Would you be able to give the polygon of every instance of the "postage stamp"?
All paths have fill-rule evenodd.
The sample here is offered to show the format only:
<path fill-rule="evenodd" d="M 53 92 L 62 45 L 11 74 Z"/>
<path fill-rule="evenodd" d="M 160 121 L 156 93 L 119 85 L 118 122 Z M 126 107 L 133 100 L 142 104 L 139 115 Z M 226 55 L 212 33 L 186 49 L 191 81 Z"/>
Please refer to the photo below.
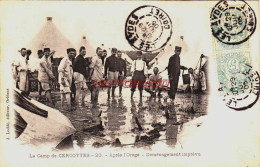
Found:
<path fill-rule="evenodd" d="M 154 6 L 141 6 L 134 10 L 128 17 L 125 24 L 125 36 L 128 42 L 133 48 L 146 52 L 150 52 L 158 50 L 165 46 L 170 39 L 172 34 L 172 23 L 170 18 L 166 12 L 159 8 Z"/>
<path fill-rule="evenodd" d="M 250 46 L 249 45 L 249 41 L 246 41 L 238 45 L 234 45 L 224 44 L 220 41 L 219 40 L 215 40 L 214 45 L 214 46 L 216 50 L 217 51 L 224 52 L 222 51 L 227 51 L 227 52 L 231 50 L 237 50 L 235 51 L 242 50 L 249 50 Z"/>
<path fill-rule="evenodd" d="M 250 56 L 249 52 L 233 52 L 231 53 L 223 53 L 217 55 L 218 71 L 218 77 L 220 85 L 218 90 L 226 103 L 227 106 L 233 109 L 238 110 L 243 110 L 250 107 L 256 103 L 259 97 L 259 75 L 255 70 L 254 72 L 250 64 Z"/>
<path fill-rule="evenodd" d="M 237 1 L 229 1 L 223 0 L 218 3 L 215 6 L 212 10 L 210 17 L 211 21 L 211 27 L 213 35 L 220 41 L 226 44 L 230 44 L 234 45 L 242 43 L 248 40 L 250 36 L 254 33 L 256 26 L 256 18 L 255 14 L 253 10 L 246 2 L 241 0 Z"/>

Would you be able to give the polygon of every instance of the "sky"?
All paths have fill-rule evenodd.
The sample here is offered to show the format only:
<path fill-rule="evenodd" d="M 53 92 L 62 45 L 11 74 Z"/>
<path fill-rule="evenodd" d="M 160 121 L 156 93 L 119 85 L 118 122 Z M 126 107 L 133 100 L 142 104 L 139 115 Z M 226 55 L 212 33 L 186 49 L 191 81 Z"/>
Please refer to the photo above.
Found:
<path fill-rule="evenodd" d="M 50 1 L 40 2 L 1 2 L 1 15 L 2 37 L 2 42 L 6 47 L 2 48 L 2 51 L 9 50 L 8 54 L 17 54 L 17 50 L 28 45 L 36 34 L 39 32 L 46 22 L 46 17 L 53 17 L 53 22 L 65 37 L 69 39 L 72 44 L 76 47 L 81 40 L 82 36 L 86 36 L 90 44 L 94 48 L 104 43 L 107 48 L 116 47 L 121 50 L 134 50 L 128 43 L 125 37 L 125 23 L 128 16 L 133 10 L 142 5 L 151 5 L 156 6 L 164 10 L 170 16 L 172 23 L 172 36 L 168 44 L 176 45 L 180 45 L 180 36 L 184 36 L 184 41 L 181 45 L 184 47 L 181 59 L 182 64 L 192 67 L 196 66 L 200 56 L 202 53 L 210 57 L 212 54 L 212 37 L 210 26 L 209 16 L 212 8 L 216 3 L 216 1 L 210 2 L 182 2 L 178 1 L 164 2 L 149 1 L 143 2 L 139 1 L 129 2 L 116 1 L 108 2 L 86 2 L 80 1 L 76 2 L 54 2 Z"/>

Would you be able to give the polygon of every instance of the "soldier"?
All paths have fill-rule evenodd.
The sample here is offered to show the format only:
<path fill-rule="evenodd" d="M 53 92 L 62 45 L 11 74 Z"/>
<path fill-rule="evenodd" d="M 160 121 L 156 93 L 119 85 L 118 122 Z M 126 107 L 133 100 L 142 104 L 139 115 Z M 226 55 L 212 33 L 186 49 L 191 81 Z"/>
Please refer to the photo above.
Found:
<path fill-rule="evenodd" d="M 28 76 L 29 66 L 27 56 L 27 50 L 24 48 L 23 47 L 20 51 L 21 55 L 15 60 L 14 61 L 12 65 L 13 66 L 12 71 L 13 71 L 13 75 L 15 82 L 15 86 L 28 95 L 29 95 L 29 81 Z"/>
<path fill-rule="evenodd" d="M 111 52 L 111 56 L 106 59 L 105 66 L 104 77 L 105 79 L 108 75 L 108 92 L 107 90 L 108 98 L 109 100 L 110 96 L 110 89 L 112 85 L 112 95 L 114 98 L 115 94 L 115 90 L 118 78 L 118 65 L 119 61 L 117 57 L 116 56 L 117 50 L 116 48 L 112 48 Z"/>
<path fill-rule="evenodd" d="M 174 55 L 170 57 L 167 69 L 168 69 L 168 73 L 170 84 L 170 88 L 169 95 L 172 101 L 172 103 L 174 103 L 175 97 L 175 95 L 177 91 L 179 78 L 180 72 L 180 58 L 179 56 L 181 52 L 182 47 L 176 46 L 175 49 L 175 53 Z"/>
<path fill-rule="evenodd" d="M 123 82 L 126 77 L 126 60 L 122 59 L 122 52 L 118 50 L 117 52 L 119 63 L 118 61 L 119 71 L 118 81 L 119 89 L 119 94 L 121 97 L 122 93 Z"/>
<path fill-rule="evenodd" d="M 76 93 L 75 100 L 76 106 L 80 105 L 78 103 L 80 94 L 82 94 L 82 106 L 86 105 L 85 104 L 84 100 L 85 98 L 87 86 L 86 84 L 87 72 L 87 68 L 86 70 L 87 64 L 86 59 L 84 59 L 84 57 L 86 54 L 86 50 L 84 46 L 82 46 L 79 51 L 80 53 L 75 59 L 73 63 L 74 79 L 76 89 Z"/>
<path fill-rule="evenodd" d="M 92 61 L 89 67 L 90 68 L 90 72 L 89 79 L 91 79 L 91 83 L 92 82 L 90 90 L 91 90 L 91 101 L 95 103 L 96 102 L 98 101 L 99 91 L 99 84 L 100 86 L 102 79 L 103 81 L 103 67 L 102 60 L 101 58 L 103 53 L 101 48 L 99 46 L 96 50 L 97 55 L 95 55 L 92 59 Z"/>
<path fill-rule="evenodd" d="M 68 48 L 70 49 L 67 49 L 67 56 L 64 57 L 61 61 L 58 68 L 59 78 L 60 87 L 61 99 L 61 105 L 63 108 L 65 97 L 68 105 L 68 110 L 70 111 L 72 110 L 71 103 L 71 89 L 73 73 L 72 62 L 72 60 L 76 51 L 76 50 L 72 48 Z"/>
<path fill-rule="evenodd" d="M 50 55 L 54 54 L 52 53 L 50 53 L 50 48 L 44 48 L 44 55 L 41 59 L 39 64 L 38 75 L 38 80 L 40 84 L 40 86 L 43 92 L 45 92 L 45 95 L 49 103 L 50 102 L 53 106 L 54 104 L 54 103 L 51 98 L 51 85 L 50 85 L 52 80 L 55 80 L 55 77 L 52 71 L 52 67 L 49 60 L 48 60 Z"/>
<path fill-rule="evenodd" d="M 137 51 L 137 60 L 133 61 L 131 68 L 132 76 L 132 82 L 131 87 L 132 85 L 131 92 L 131 98 L 133 98 L 133 95 L 135 91 L 137 85 L 140 92 L 140 100 L 142 97 L 143 86 L 147 77 L 147 71 L 146 62 L 142 60 L 142 53 L 141 51 Z"/>

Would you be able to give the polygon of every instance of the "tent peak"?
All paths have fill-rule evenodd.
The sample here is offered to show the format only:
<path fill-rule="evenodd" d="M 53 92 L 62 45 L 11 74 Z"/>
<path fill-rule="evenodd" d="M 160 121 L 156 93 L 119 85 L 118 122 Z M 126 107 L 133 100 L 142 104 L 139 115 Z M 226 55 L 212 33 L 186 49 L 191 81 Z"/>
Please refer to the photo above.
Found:
<path fill-rule="evenodd" d="M 47 21 L 52 21 L 52 17 L 47 17 Z"/>

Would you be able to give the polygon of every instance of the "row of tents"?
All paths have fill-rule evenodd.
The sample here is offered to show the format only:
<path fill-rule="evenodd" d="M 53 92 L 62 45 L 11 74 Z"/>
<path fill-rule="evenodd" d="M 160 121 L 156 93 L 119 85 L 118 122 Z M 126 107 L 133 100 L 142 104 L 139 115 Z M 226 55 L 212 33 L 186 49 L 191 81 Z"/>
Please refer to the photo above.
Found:
<path fill-rule="evenodd" d="M 62 58 L 66 55 L 67 55 L 66 50 L 68 48 L 73 47 L 73 45 L 58 29 L 53 22 L 53 21 L 52 17 L 47 17 L 47 22 L 39 32 L 32 40 L 28 47 L 26 47 L 32 49 L 32 53 L 37 53 L 37 50 L 42 49 L 47 47 L 52 49 L 51 50 L 56 50 L 54 57 L 54 63 L 57 67 L 61 59 Z M 148 73 L 152 74 L 153 67 L 157 66 L 163 77 L 163 79 L 168 79 L 167 69 L 166 71 L 165 69 L 168 64 L 170 56 L 174 55 L 174 50 L 175 46 L 169 44 L 163 48 L 160 52 L 154 53 L 152 54 L 158 55 L 149 62 L 150 69 Z M 87 36 L 83 36 L 80 41 L 77 49 L 81 46 L 85 46 L 86 50 L 86 57 L 90 57 L 94 55 L 95 55 L 95 50 L 88 41 L 86 37 Z M 132 58 L 127 55 L 127 51 L 123 51 L 123 53 L 122 58 L 126 60 L 129 68 L 132 63 Z M 183 37 L 181 37 L 181 42 L 175 42 L 176 45 L 179 45 L 183 47 L 183 51 L 187 50 L 187 46 L 182 46 L 186 44 L 185 43 L 183 39 Z M 109 56 L 110 52 L 110 48 L 105 48 L 104 44 L 103 43 L 100 47 L 107 50 Z M 206 63 L 205 59 L 203 59 L 201 63 L 201 67 Z M 179 85 L 183 85 L 183 78 L 180 78 L 180 81 Z M 199 60 L 199 56 L 198 58 L 197 62 Z M 186 70 L 186 74 L 187 76 L 187 72 Z M 184 65 L 186 64 L 181 64 Z"/>
<path fill-rule="evenodd" d="M 26 47 L 31 49 L 33 53 L 38 53 L 36 52 L 40 49 L 46 48 L 47 47 L 52 49 L 50 50 L 55 50 L 55 53 L 54 58 L 63 58 L 66 54 L 67 56 L 66 49 L 74 46 L 58 29 L 52 20 L 52 17 L 47 17 L 47 21 L 46 23 L 38 33 L 32 40 L 28 46 L 29 47 Z M 95 50 L 96 50 L 88 41 L 86 37 L 87 36 L 83 36 L 80 41 L 78 45 L 78 50 L 81 46 L 85 46 L 86 50 L 86 57 L 90 57 L 94 55 L 95 55 Z M 132 63 L 132 60 L 127 54 L 123 53 L 122 58 L 126 60 L 127 60 L 128 63 Z M 103 43 L 100 47 L 103 49 L 106 49 L 104 45 Z M 107 51 L 109 55 L 109 50 L 107 50 Z"/>

